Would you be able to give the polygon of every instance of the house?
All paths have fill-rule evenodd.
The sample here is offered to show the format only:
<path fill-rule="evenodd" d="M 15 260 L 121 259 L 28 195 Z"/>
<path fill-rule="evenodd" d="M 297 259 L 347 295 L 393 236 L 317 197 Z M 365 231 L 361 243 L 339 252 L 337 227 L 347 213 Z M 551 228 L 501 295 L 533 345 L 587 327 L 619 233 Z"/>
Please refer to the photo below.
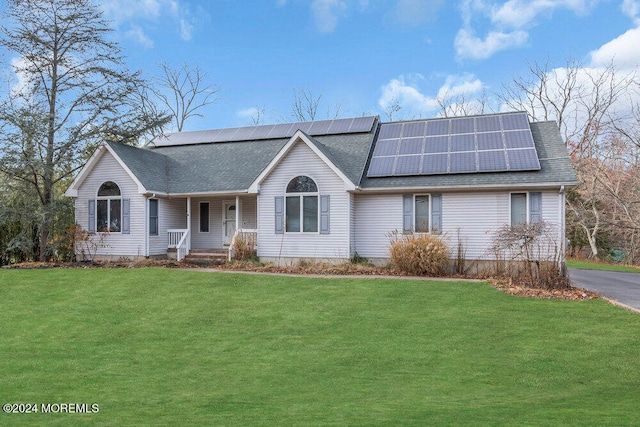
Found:
<path fill-rule="evenodd" d="M 490 260 L 491 235 L 500 225 L 542 220 L 555 226 L 559 242 L 564 242 L 565 216 L 565 189 L 578 183 L 558 127 L 554 122 L 530 123 L 524 112 L 485 115 L 382 123 L 377 116 L 175 133 L 160 136 L 141 148 L 105 141 L 83 167 L 65 194 L 74 199 L 76 222 L 88 231 L 104 237 L 96 255 L 103 258 L 165 256 L 175 250 L 178 259 L 197 249 L 227 249 L 239 230 L 255 234 L 260 260 L 291 264 L 302 259 L 345 260 L 356 254 L 378 263 L 387 262 L 390 231 L 442 234 L 453 249 L 461 240 L 468 260 Z"/>

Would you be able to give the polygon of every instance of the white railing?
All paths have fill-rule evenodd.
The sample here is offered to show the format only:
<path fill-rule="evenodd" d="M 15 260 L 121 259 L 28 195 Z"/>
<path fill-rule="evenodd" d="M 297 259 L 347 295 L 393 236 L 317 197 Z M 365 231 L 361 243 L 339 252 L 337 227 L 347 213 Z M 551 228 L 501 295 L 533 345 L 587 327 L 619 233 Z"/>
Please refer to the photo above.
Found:
<path fill-rule="evenodd" d="M 228 260 L 231 261 L 235 254 L 235 248 L 237 238 L 242 238 L 256 249 L 257 249 L 257 229 L 237 229 L 233 237 L 229 246 L 228 255 Z"/>
<path fill-rule="evenodd" d="M 189 229 L 168 229 L 168 248 L 175 248 L 177 251 L 177 261 L 181 261 L 183 259 L 189 254 L 190 250 L 190 246 Z"/>

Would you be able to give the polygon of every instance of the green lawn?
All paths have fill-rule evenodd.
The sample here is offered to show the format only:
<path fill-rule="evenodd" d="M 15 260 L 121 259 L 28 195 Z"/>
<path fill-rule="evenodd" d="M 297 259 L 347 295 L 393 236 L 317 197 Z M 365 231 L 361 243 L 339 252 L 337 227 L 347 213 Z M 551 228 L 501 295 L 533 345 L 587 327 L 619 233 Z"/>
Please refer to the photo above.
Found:
<path fill-rule="evenodd" d="M 640 425 L 640 316 L 599 300 L 571 302 L 518 298 L 503 294 L 484 283 L 440 282 L 406 280 L 297 278 L 156 269 L 62 269 L 0 271 L 0 394 L 2 403 L 98 403 L 98 414 L 0 414 L 0 425 L 418 425 Z"/>
<path fill-rule="evenodd" d="M 584 260 L 567 260 L 567 266 L 571 268 L 583 269 L 602 270 L 612 271 L 640 273 L 640 267 L 634 267 L 616 264 L 609 264 L 597 262 L 588 261 Z"/>

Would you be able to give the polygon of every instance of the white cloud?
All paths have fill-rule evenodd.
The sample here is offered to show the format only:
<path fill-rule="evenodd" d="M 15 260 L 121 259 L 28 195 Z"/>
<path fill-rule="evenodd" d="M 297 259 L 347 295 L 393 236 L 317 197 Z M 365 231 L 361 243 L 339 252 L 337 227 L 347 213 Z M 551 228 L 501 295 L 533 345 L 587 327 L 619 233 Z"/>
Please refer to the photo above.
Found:
<path fill-rule="evenodd" d="M 29 67 L 29 66 L 23 57 L 16 57 L 11 60 L 11 67 L 13 70 L 15 78 L 16 78 L 15 83 L 11 88 L 12 94 L 17 96 L 22 95 L 27 95 L 26 90 L 31 83 L 27 75 L 20 71 Z"/>
<path fill-rule="evenodd" d="M 429 1 L 421 0 L 397 0 L 395 11 L 396 18 L 400 23 L 414 26 L 434 19 L 437 13 L 445 3 L 444 0 L 433 0 Z"/>
<path fill-rule="evenodd" d="M 460 7 L 464 26 L 457 33 L 454 44 L 458 58 L 486 59 L 498 52 L 523 46 L 527 44 L 529 40 L 528 30 L 537 24 L 537 20 L 543 17 L 549 19 L 555 10 L 560 9 L 568 10 L 576 14 L 585 14 L 592 10 L 594 6 L 604 0 L 509 0 L 505 2 L 499 2 L 492 0 L 462 0 Z M 476 36 L 474 29 L 478 22 L 489 27 L 484 38 Z"/>
<path fill-rule="evenodd" d="M 239 118 L 246 119 L 250 119 L 257 116 L 260 112 L 257 107 L 252 107 L 242 110 L 241 110 L 236 113 Z"/>
<path fill-rule="evenodd" d="M 131 30 L 124 32 L 129 38 L 145 47 L 153 47 L 153 42 L 143 29 L 144 24 L 154 24 L 166 20 L 172 21 L 176 31 L 183 40 L 187 41 L 191 39 L 195 26 L 195 20 L 187 5 L 177 0 L 106 0 L 100 5 L 104 12 L 106 17 L 113 20 L 118 26 L 130 25 Z"/>
<path fill-rule="evenodd" d="M 496 24 L 506 27 L 520 29 L 531 25 L 539 15 L 552 13 L 554 9 L 567 9 L 577 14 L 585 14 L 599 1 L 595 0 L 588 1 L 584 0 L 510 0 L 499 6 L 493 6 L 491 14 L 491 21 Z"/>
<path fill-rule="evenodd" d="M 486 59 L 498 52 L 522 46 L 528 42 L 528 33 L 524 31 L 515 31 L 507 33 L 492 31 L 488 34 L 484 40 L 475 36 L 473 30 L 464 28 L 459 30 L 455 38 L 454 45 L 458 59 L 472 58 L 470 59 Z"/>
<path fill-rule="evenodd" d="M 130 30 L 125 33 L 128 38 L 136 42 L 146 48 L 151 48 L 154 46 L 154 42 L 147 36 L 142 28 L 136 25 L 132 24 Z"/>
<path fill-rule="evenodd" d="M 633 19 L 636 25 L 640 26 L 640 1 L 636 0 L 624 0 L 622 6 L 622 11 L 631 18 Z"/>
<path fill-rule="evenodd" d="M 595 67 L 604 67 L 613 62 L 617 69 L 624 70 L 632 69 L 640 66 L 640 27 L 629 30 L 590 53 L 591 59 L 591 65 Z"/>
<path fill-rule="evenodd" d="M 347 9 L 347 5 L 344 1 L 338 0 L 313 0 L 311 7 L 312 14 L 318 31 L 325 33 L 330 33 L 334 31 L 337 26 L 339 18 Z"/>
<path fill-rule="evenodd" d="M 434 96 L 427 95 L 421 92 L 418 84 L 426 79 L 420 73 L 400 76 L 391 80 L 381 88 L 382 94 L 378 101 L 380 108 L 385 110 L 396 102 L 403 108 L 402 113 L 417 116 L 434 115 L 440 108 L 439 101 L 452 102 L 463 97 L 469 100 L 480 95 L 484 88 L 484 84 L 472 74 L 467 74 L 456 76 L 447 76 L 444 83 Z"/>

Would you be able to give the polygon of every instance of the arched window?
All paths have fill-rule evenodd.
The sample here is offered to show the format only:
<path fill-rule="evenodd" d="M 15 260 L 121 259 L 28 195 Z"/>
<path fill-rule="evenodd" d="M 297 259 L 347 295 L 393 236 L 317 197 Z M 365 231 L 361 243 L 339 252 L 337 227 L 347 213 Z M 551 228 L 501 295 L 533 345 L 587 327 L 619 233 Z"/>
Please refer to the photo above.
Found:
<path fill-rule="evenodd" d="M 96 230 L 99 232 L 120 232 L 122 225 L 122 205 L 121 192 L 117 184 L 111 181 L 107 181 L 101 185 L 98 191 L 97 196 L 96 223 Z"/>
<path fill-rule="evenodd" d="M 286 219 L 285 228 L 286 232 L 318 232 L 318 188 L 316 184 L 310 177 L 304 176 L 298 176 L 290 181 L 286 189 L 286 205 L 285 209 L 286 215 Z"/>

